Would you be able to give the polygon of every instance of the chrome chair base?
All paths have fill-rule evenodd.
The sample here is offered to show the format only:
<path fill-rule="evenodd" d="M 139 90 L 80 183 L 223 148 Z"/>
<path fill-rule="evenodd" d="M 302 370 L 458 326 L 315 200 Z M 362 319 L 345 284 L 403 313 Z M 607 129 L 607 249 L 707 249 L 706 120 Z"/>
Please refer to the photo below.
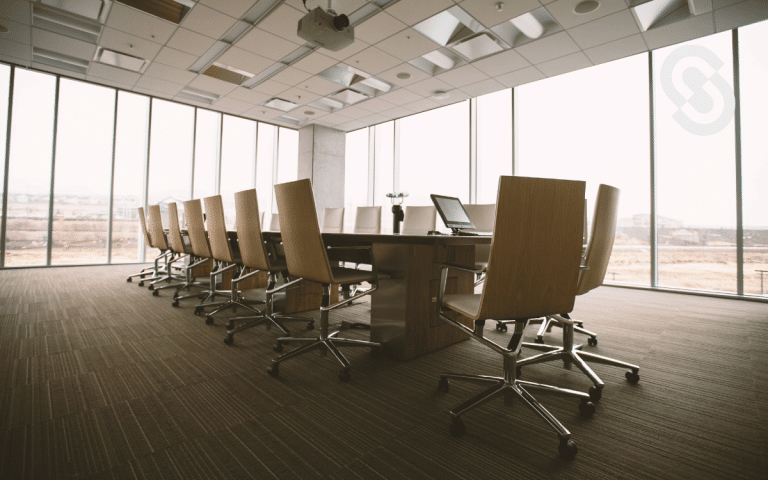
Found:
<path fill-rule="evenodd" d="M 562 325 L 559 321 L 552 317 L 545 317 L 542 321 L 536 336 L 535 343 L 543 344 L 544 342 L 543 337 L 544 333 L 551 333 L 552 327 L 558 327 L 562 328 Z M 598 342 L 597 334 L 583 328 L 583 322 L 574 319 L 574 333 L 578 333 L 588 335 L 588 344 L 591 346 L 596 346 Z M 569 320 L 572 320 L 568 314 L 562 314 L 561 316 Z"/>
<path fill-rule="evenodd" d="M 237 288 L 237 283 L 242 280 L 258 272 L 255 272 L 232 279 L 232 289 L 228 291 L 226 290 L 216 290 L 216 276 L 231 271 L 239 272 L 239 266 L 236 264 L 227 265 L 223 262 L 217 261 L 217 268 L 212 271 L 210 275 L 210 282 L 211 288 L 205 298 L 200 304 L 196 305 L 194 313 L 197 315 L 203 313 L 205 308 L 216 307 L 213 311 L 206 313 L 206 318 L 205 323 L 209 325 L 213 323 L 213 315 L 229 309 L 235 309 L 241 307 L 257 315 L 262 315 L 261 311 L 251 306 L 264 303 L 265 302 L 244 299 Z M 214 299 L 217 295 L 230 297 L 227 301 L 206 303 L 209 299 Z"/>

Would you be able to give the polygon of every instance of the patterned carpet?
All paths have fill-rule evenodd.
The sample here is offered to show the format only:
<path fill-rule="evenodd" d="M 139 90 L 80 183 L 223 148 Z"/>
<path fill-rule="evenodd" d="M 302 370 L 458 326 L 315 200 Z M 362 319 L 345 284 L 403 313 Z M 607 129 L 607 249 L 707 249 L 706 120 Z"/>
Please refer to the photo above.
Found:
<path fill-rule="evenodd" d="M 391 478 L 480 479 L 503 478 L 764 478 L 768 467 L 768 304 L 604 287 L 578 299 L 573 316 L 600 334 L 598 346 L 584 348 L 641 365 L 639 385 L 628 384 L 621 369 L 593 365 L 607 386 L 593 418 L 581 417 L 576 400 L 536 392 L 536 396 L 573 434 L 580 452 L 571 462 L 558 457 L 556 435 L 522 403 L 498 400 L 464 415 L 467 433 L 459 439 L 448 434 L 448 410 L 484 387 L 454 382 L 448 394 L 437 391 L 437 376 L 443 372 L 501 374 L 501 358 L 478 343 L 466 341 L 409 362 L 372 358 L 366 349 L 345 349 L 352 366 L 352 381 L 338 381 L 335 359 L 311 354 L 283 363 L 279 380 L 266 375 L 276 331 L 257 328 L 242 333 L 231 347 L 223 344 L 227 313 L 210 326 L 193 314 L 193 299 L 172 308 L 168 289 L 157 297 L 125 279 L 137 266 L 100 266 L 0 271 L 0 479 L 45 478 L 334 478 Z M 524 379 L 586 391 L 590 382 L 580 374 L 550 363 L 524 369 Z M 370 309 L 363 303 L 331 312 L 331 323 L 366 320 Z M 495 332 L 489 321 L 488 336 L 504 342 L 508 335 Z M 348 335 L 366 338 L 367 332 L 354 330 Z M 556 344 L 557 330 L 546 338 Z M 296 325 L 296 334 L 311 335 Z"/>

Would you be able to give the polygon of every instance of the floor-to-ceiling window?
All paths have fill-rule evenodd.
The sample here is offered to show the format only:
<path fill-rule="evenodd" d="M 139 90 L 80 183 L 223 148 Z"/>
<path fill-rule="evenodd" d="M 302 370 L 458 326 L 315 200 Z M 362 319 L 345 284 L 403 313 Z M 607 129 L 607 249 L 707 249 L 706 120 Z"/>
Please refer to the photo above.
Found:
<path fill-rule="evenodd" d="M 476 203 L 482 204 L 495 203 L 497 199 L 499 176 L 512 174 L 512 89 L 506 89 L 486 95 L 477 98 L 477 143 L 476 147 L 477 157 L 477 183 Z"/>
<path fill-rule="evenodd" d="M 353 232 L 356 210 L 357 206 L 367 206 L 368 202 L 369 132 L 369 127 L 346 134 L 345 167 L 345 185 L 344 198 L 345 214 L 344 219 L 345 231 Z"/>
<path fill-rule="evenodd" d="M 202 199 L 216 194 L 217 183 L 219 179 L 219 159 L 221 151 L 221 131 L 222 113 L 197 108 L 196 119 L 194 161 L 194 179 L 193 198 Z"/>
<path fill-rule="evenodd" d="M 10 66 L 0 64 L 0 160 L 0 200 L 5 196 L 5 170 L 7 138 L 7 132 L 9 117 L 10 84 L 11 70 Z M 0 204 L 0 222 L 5 222 L 5 214 Z M 3 266 L 4 254 L 0 253 L 0 266 Z M 0 252 L 4 252 L 1 248 Z"/>
<path fill-rule="evenodd" d="M 658 285 L 712 291 L 737 292 L 736 239 L 736 203 L 734 109 L 732 35 L 730 31 L 653 51 L 654 118 L 656 173 L 656 219 L 658 246 Z"/>
<path fill-rule="evenodd" d="M 282 183 L 297 180 L 298 176 L 298 133 L 297 131 L 279 127 L 278 136 L 278 158 L 277 179 L 276 183 Z M 276 201 L 273 200 L 272 212 L 277 213 Z"/>
<path fill-rule="evenodd" d="M 257 196 L 260 212 L 272 212 L 273 181 L 277 143 L 277 134 L 278 128 L 272 125 L 260 123 L 258 127 L 257 159 L 256 162 L 256 182 Z"/>
<path fill-rule="evenodd" d="M 234 193 L 255 187 L 257 134 L 257 125 L 255 121 L 224 115 L 222 142 L 221 185 L 220 189 L 227 227 L 231 229 L 235 229 Z"/>
<path fill-rule="evenodd" d="M 395 185 L 394 157 L 395 153 L 395 121 L 390 121 L 373 127 L 375 137 L 374 156 L 374 185 L 373 206 L 382 206 L 382 218 L 381 229 L 382 233 L 388 233 L 393 231 L 393 216 L 391 212 L 392 200 L 385 195 L 389 193 L 404 191 Z"/>

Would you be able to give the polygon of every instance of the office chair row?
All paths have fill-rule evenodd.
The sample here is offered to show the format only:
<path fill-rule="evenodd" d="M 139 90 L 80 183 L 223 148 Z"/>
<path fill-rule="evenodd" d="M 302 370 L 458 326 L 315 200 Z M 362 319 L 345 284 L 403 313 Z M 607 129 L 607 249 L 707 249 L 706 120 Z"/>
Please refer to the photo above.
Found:
<path fill-rule="evenodd" d="M 628 368 L 626 379 L 635 384 L 639 379 L 638 366 L 582 351 L 573 338 L 576 321 L 569 317 L 577 296 L 602 284 L 613 244 L 617 218 L 618 189 L 600 185 L 589 244 L 582 255 L 585 182 L 501 176 L 492 230 L 493 236 L 486 264 L 472 270 L 447 264 L 441 267 L 436 305 L 438 318 L 503 356 L 503 376 L 442 374 L 438 383 L 440 391 L 449 390 L 449 379 L 493 384 L 489 388 L 451 410 L 450 432 L 460 437 L 466 430 L 461 416 L 471 409 L 499 396 L 518 397 L 555 430 L 560 442 L 558 449 L 563 458 L 571 458 L 578 450 L 568 430 L 527 391 L 539 389 L 578 398 L 580 413 L 590 417 L 595 411 L 594 402 L 601 398 L 604 384 L 584 360 Z M 233 318 L 227 325 L 229 344 L 235 332 L 263 323 L 275 325 L 286 336 L 277 339 L 274 349 L 280 353 L 286 344 L 300 344 L 297 348 L 272 360 L 267 372 L 276 378 L 281 363 L 318 348 L 329 350 L 342 366 L 339 378 L 343 381 L 349 380 L 350 364 L 337 347 L 370 347 L 374 355 L 380 352 L 378 343 L 338 337 L 339 331 L 328 332 L 328 312 L 347 303 L 347 299 L 330 305 L 330 287 L 335 284 L 348 285 L 368 282 L 372 288 L 356 294 L 352 300 L 374 292 L 379 287 L 372 247 L 356 247 L 368 253 L 371 271 L 331 266 L 321 234 L 309 179 L 275 185 L 282 243 L 285 253 L 284 262 L 267 249 L 258 220 L 258 208 L 255 189 L 235 194 L 239 257 L 232 255 L 226 236 L 220 196 L 205 198 L 211 251 L 195 250 L 196 236 L 206 240 L 199 200 L 184 203 L 193 259 L 212 258 L 217 262 L 205 300 L 195 309 L 239 304 L 238 283 L 258 271 L 268 271 L 270 279 L 264 309 L 252 317 Z M 320 283 L 323 289 L 319 335 L 313 338 L 291 337 L 281 322 L 306 319 L 275 315 L 272 298 L 276 293 L 291 287 L 303 280 Z M 573 363 L 594 383 L 587 393 L 519 379 L 522 366 L 559 359 L 566 365 Z M 522 338 L 527 326 L 541 319 L 563 328 L 563 346 L 523 343 Z M 450 269 L 463 270 L 479 275 L 485 273 L 480 294 L 445 294 Z M 486 320 L 496 320 L 498 331 L 514 324 L 514 331 L 506 348 L 483 335 Z M 230 292 L 216 290 L 215 274 L 237 269 Z M 153 282 L 168 282 L 173 278 L 171 265 L 167 256 L 164 270 L 155 262 Z M 160 211 L 151 207 L 147 242 L 159 234 L 154 219 Z M 542 354 L 518 360 L 522 347 L 544 350 Z M 447 312 L 454 312 L 472 320 L 473 328 L 468 327 Z M 219 294 L 230 294 L 230 301 L 216 303 L 207 301 Z M 169 232 L 172 246 L 176 230 L 172 211 Z M 184 283 L 176 288 L 199 286 L 187 275 Z M 276 274 L 286 276 L 285 284 L 276 287 Z"/>

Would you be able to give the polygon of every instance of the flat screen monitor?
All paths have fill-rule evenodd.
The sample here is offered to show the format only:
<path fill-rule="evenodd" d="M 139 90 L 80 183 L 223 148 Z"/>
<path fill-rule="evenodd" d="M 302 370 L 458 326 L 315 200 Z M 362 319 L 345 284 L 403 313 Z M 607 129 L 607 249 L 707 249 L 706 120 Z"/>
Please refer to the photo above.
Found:
<path fill-rule="evenodd" d="M 473 229 L 475 228 L 459 198 L 432 194 L 430 196 L 441 218 L 446 226 L 456 232 L 462 229 Z"/>

